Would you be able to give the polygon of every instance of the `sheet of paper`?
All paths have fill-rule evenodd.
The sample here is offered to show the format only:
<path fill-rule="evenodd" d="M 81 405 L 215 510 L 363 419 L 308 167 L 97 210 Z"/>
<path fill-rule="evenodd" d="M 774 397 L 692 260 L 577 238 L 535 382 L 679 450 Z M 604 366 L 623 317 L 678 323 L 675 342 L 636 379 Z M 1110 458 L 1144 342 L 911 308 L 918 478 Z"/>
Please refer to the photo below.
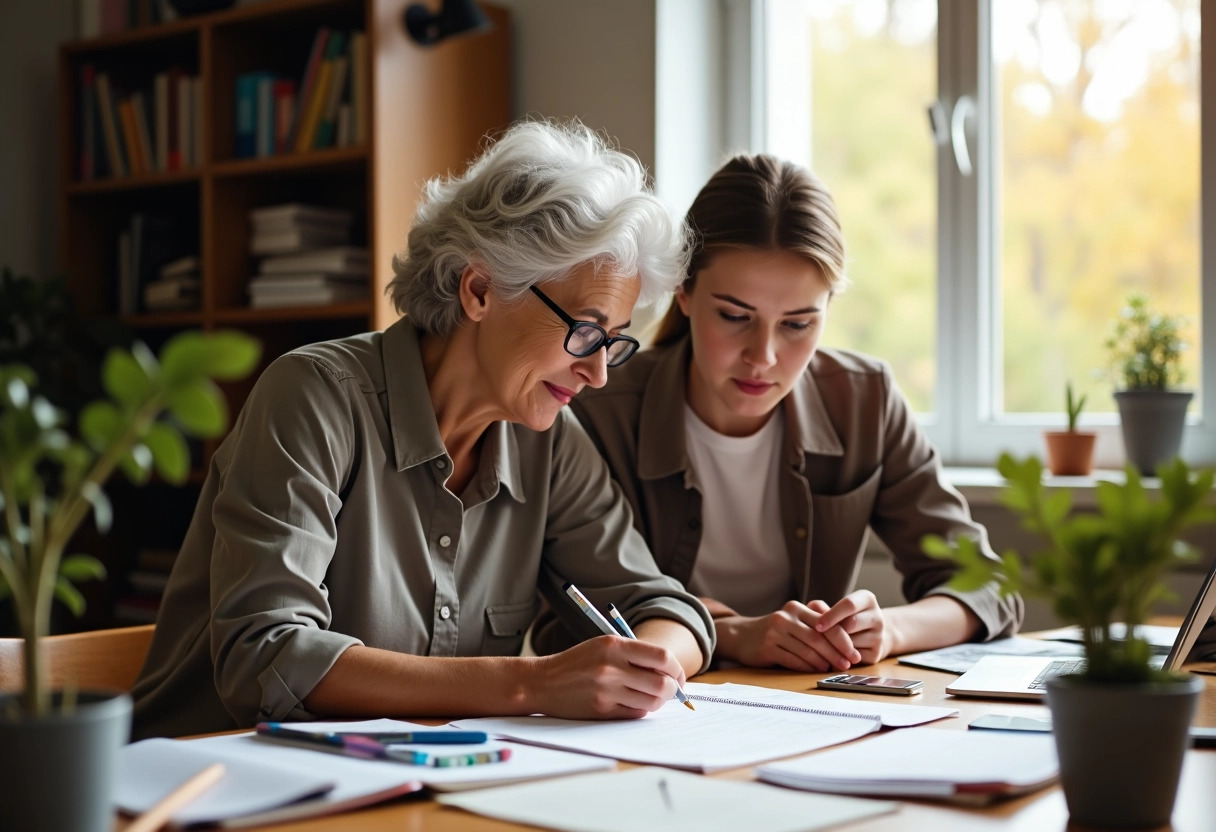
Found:
<path fill-rule="evenodd" d="M 965 643 L 899 657 L 899 663 L 913 666 L 962 674 L 973 668 L 983 657 L 990 655 L 1077 657 L 1084 655 L 1081 645 L 1016 636 L 985 643 Z"/>
<path fill-rule="evenodd" d="M 901 795 L 950 795 L 961 785 L 992 784 L 992 791 L 1000 791 L 999 784 L 1016 789 L 1044 784 L 1058 776 L 1058 765 L 1053 737 L 1043 734 L 948 730 L 926 727 L 893 732 L 825 752 L 757 767 L 757 778 L 787 786 L 846 793 Z"/>
<path fill-rule="evenodd" d="M 388 777 L 409 778 L 440 791 L 480 787 L 537 778 L 610 769 L 615 767 L 612 761 L 586 755 L 497 741 L 479 744 L 442 745 L 436 744 L 409 744 L 410 749 L 437 755 L 470 754 L 510 747 L 512 752 L 510 760 L 482 765 L 445 768 L 411 766 L 396 762 L 352 758 L 324 748 L 313 748 L 278 742 L 251 734 L 207 738 L 191 742 L 206 743 L 213 749 L 238 750 L 249 753 L 252 748 L 259 758 L 287 765 L 308 765 L 315 771 L 329 771 L 332 766 L 350 763 L 382 771 L 388 769 Z M 323 722 L 289 723 L 293 727 L 314 731 L 377 732 L 400 732 L 412 730 L 436 730 L 432 727 L 391 719 L 379 719 L 356 722 Z M 334 794 L 341 797 L 342 782 Z"/>
<path fill-rule="evenodd" d="M 1179 627 L 1156 625 L 1140 625 L 1138 635 L 1151 646 L 1156 648 L 1168 650 L 1177 638 Z M 1046 640 L 1050 640 L 1081 643 L 1083 639 L 1080 627 L 1074 625 L 1040 633 L 1039 638 Z M 1116 639 L 1124 639 L 1126 634 L 1126 625 L 1121 622 L 1116 622 L 1111 625 L 1111 638 Z"/>
<path fill-rule="evenodd" d="M 519 786 L 437 797 L 440 803 L 498 819 L 571 832 L 699 832 L 715 829 L 744 829 L 750 832 L 806 832 L 892 812 L 899 808 L 897 803 L 831 796 L 802 794 L 751 782 L 707 778 L 664 769 L 646 767 L 620 772 L 584 775 Z"/>
<path fill-rule="evenodd" d="M 754 764 L 846 742 L 877 730 L 881 724 L 906 725 L 957 715 L 957 710 L 843 699 L 772 690 L 746 685 L 709 685 L 692 682 L 684 687 L 697 706 L 693 713 L 674 700 L 639 720 L 581 721 L 536 716 L 528 717 L 465 719 L 451 723 L 460 728 L 481 730 L 519 741 L 615 758 L 619 760 L 709 772 Z M 854 717 L 820 715 L 786 709 L 790 706 L 852 713 Z M 709 696 L 745 701 L 753 704 L 729 704 L 708 700 Z"/>

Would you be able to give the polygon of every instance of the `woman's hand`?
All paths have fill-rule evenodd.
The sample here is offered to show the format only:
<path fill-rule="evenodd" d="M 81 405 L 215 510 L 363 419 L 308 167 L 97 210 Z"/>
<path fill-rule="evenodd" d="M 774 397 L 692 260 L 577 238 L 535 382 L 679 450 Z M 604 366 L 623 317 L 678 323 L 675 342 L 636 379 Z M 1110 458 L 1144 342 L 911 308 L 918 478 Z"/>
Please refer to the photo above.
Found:
<path fill-rule="evenodd" d="M 762 667 L 777 666 L 804 672 L 822 672 L 834 669 L 845 670 L 863 658 L 842 627 L 828 627 L 821 631 L 816 627 L 830 608 L 822 601 L 816 600 L 806 604 L 790 600 L 781 609 L 767 615 L 756 617 L 733 615 L 715 619 L 718 636 L 718 652 L 720 656 L 751 666 Z"/>
<path fill-rule="evenodd" d="M 540 659 L 541 671 L 536 681 L 533 700 L 541 713 L 562 718 L 583 719 L 639 718 L 660 708 L 675 695 L 676 686 L 685 683 L 685 673 L 675 655 L 667 648 L 644 641 L 611 636 L 600 636 L 557 654 Z"/>
<path fill-rule="evenodd" d="M 837 630 L 846 634 L 861 658 L 854 663 L 874 664 L 892 653 L 895 635 L 894 630 L 889 624 L 874 594 L 868 590 L 858 590 L 844 597 L 820 616 L 814 626 L 818 632 L 828 635 Z"/>

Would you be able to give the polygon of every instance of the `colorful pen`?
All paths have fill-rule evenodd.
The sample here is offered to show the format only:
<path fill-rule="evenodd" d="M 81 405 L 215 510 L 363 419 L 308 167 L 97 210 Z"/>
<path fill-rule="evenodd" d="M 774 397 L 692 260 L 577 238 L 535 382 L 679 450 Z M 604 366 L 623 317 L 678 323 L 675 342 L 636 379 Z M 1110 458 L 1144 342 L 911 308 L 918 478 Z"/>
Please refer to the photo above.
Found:
<path fill-rule="evenodd" d="M 572 582 L 566 582 L 563 587 L 564 591 L 599 628 L 603 632 L 608 635 L 621 636 L 632 639 L 637 639 L 614 605 L 609 605 L 610 615 L 614 613 L 618 625 L 615 629 Z M 683 704 L 691 710 L 696 710 L 688 697 L 677 684 L 676 698 Z"/>
<path fill-rule="evenodd" d="M 435 755 L 424 752 L 394 747 L 365 735 L 322 731 L 311 731 L 289 728 L 280 723 L 260 723 L 255 727 L 258 734 L 267 737 L 326 746 L 338 749 L 348 755 L 368 759 L 384 759 L 416 765 L 436 767 L 453 767 L 505 761 L 511 757 L 511 749 L 507 748 L 491 751 L 449 755 Z M 414 737 L 423 732 L 413 732 Z"/>
<path fill-rule="evenodd" d="M 617 609 L 613 603 L 608 605 L 609 616 L 624 637 L 632 639 L 637 638 L 624 618 Z M 690 699 L 677 684 L 676 698 L 683 704 L 691 710 L 695 710 Z"/>
<path fill-rule="evenodd" d="M 386 745 L 403 744 L 475 744 L 487 742 L 489 738 L 487 732 L 456 730 L 446 730 L 426 731 L 406 732 L 360 732 L 359 736 L 364 736 Z"/>

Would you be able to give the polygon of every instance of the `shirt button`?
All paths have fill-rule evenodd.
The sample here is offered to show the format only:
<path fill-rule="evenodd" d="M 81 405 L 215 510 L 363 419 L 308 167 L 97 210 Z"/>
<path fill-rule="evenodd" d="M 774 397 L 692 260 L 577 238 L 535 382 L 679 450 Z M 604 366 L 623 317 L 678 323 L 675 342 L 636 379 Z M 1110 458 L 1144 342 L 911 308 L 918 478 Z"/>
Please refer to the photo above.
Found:
<path fill-rule="evenodd" d="M 794 533 L 796 538 L 801 539 L 805 539 L 807 536 L 807 530 L 803 527 L 797 527 Z"/>
<path fill-rule="evenodd" d="M 443 620 L 447 620 L 451 618 L 451 613 L 450 609 L 447 605 L 443 605 L 440 610 L 440 616 Z"/>
<path fill-rule="evenodd" d="M 260 708 L 260 713 L 264 716 L 269 716 L 272 712 L 272 708 L 269 706 L 264 706 Z"/>
<path fill-rule="evenodd" d="M 445 469 L 447 465 L 446 460 L 442 459 L 438 459 L 435 463 L 436 467 L 441 470 Z"/>
<path fill-rule="evenodd" d="M 450 546 L 452 541 L 451 537 L 445 534 L 440 537 L 438 541 L 441 547 L 446 548 Z"/>

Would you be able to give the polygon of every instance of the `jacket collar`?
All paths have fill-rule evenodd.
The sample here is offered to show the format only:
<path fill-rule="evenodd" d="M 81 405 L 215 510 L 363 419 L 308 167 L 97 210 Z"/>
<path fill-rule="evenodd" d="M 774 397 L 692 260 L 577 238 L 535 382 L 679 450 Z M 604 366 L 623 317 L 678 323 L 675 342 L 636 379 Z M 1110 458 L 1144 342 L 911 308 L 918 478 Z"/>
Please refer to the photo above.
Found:
<path fill-rule="evenodd" d="M 691 357 L 690 338 L 686 336 L 678 342 L 667 348 L 656 364 L 645 386 L 639 422 L 638 473 L 642 480 L 653 480 L 684 472 L 687 478 L 689 467 L 683 419 L 687 372 Z M 813 372 L 808 367 L 785 400 L 788 461 L 801 469 L 804 453 L 832 456 L 843 456 L 843 446 L 832 424 Z"/>
<path fill-rule="evenodd" d="M 440 435 L 423 367 L 418 330 L 404 317 L 383 332 L 382 355 L 390 435 L 392 439 L 395 463 L 399 471 L 441 458 L 447 458 L 447 452 Z M 494 422 L 486 431 L 482 453 L 489 456 L 490 467 L 484 457 L 478 471 L 492 472 L 497 481 L 488 485 L 492 494 L 500 483 L 520 502 L 525 501 L 518 443 L 513 426 L 502 422 Z"/>

